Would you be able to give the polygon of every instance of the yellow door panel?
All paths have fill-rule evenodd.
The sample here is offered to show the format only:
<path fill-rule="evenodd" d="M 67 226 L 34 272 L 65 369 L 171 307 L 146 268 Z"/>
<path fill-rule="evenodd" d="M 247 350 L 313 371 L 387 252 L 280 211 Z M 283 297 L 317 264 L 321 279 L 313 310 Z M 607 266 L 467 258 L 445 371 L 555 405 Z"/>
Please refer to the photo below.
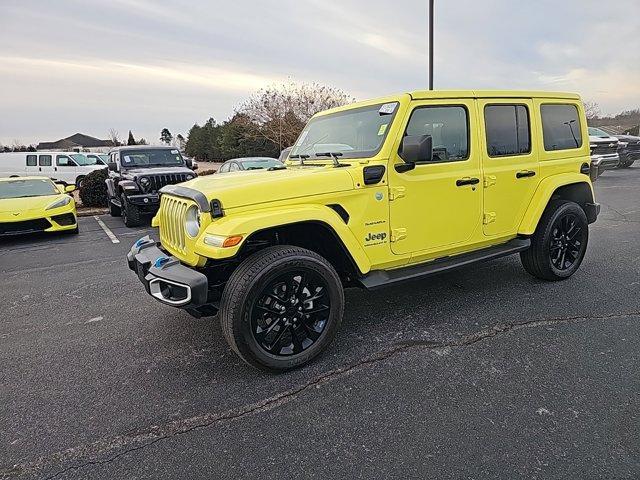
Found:
<path fill-rule="evenodd" d="M 413 254 L 424 251 L 442 250 L 471 241 L 482 219 L 482 190 L 479 153 L 473 126 L 477 125 L 475 108 L 473 99 L 457 100 L 445 105 L 441 102 L 423 101 L 413 103 L 405 121 L 406 127 L 397 141 L 399 146 L 404 135 L 432 135 L 435 161 L 416 165 L 414 169 L 400 173 L 392 166 L 405 163 L 395 149 L 391 159 L 389 172 L 390 202 L 391 249 L 395 255 Z"/>
<path fill-rule="evenodd" d="M 478 100 L 478 111 L 483 126 L 482 139 L 482 158 L 484 201 L 483 231 L 486 236 L 501 236 L 515 234 L 539 181 L 539 172 L 538 152 L 532 138 L 532 132 L 536 132 L 534 123 L 536 118 L 531 99 L 495 99 L 490 98 Z"/>

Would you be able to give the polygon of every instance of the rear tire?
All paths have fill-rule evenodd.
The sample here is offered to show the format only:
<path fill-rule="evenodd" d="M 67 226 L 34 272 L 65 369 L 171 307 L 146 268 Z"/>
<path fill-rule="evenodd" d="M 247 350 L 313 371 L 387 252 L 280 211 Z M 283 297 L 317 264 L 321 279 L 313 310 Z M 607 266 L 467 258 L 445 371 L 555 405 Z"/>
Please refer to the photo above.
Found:
<path fill-rule="evenodd" d="M 140 226 L 142 222 L 141 217 L 140 210 L 134 205 L 129 204 L 124 194 L 122 194 L 121 199 L 121 215 L 126 226 L 129 227 L 135 227 Z"/>
<path fill-rule="evenodd" d="M 222 330 L 229 345 L 245 362 L 257 368 L 273 372 L 286 371 L 306 364 L 326 349 L 333 340 L 342 320 L 344 305 L 344 294 L 341 280 L 332 265 L 325 259 L 314 252 L 294 246 L 273 246 L 257 252 L 245 259 L 232 274 L 224 290 L 221 301 L 220 318 Z"/>
<path fill-rule="evenodd" d="M 531 241 L 531 247 L 520 254 L 523 266 L 528 273 L 543 280 L 554 281 L 567 279 L 577 271 L 584 257 L 588 242 L 588 222 L 584 210 L 576 203 L 564 200 L 553 200 L 548 205 L 539 222 Z"/>

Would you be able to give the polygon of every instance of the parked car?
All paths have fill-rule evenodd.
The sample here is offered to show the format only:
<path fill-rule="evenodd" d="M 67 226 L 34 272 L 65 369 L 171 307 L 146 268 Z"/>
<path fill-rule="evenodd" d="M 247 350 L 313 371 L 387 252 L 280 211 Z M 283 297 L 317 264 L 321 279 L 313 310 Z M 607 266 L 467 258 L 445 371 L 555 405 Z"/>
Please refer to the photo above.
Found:
<path fill-rule="evenodd" d="M 640 137 L 628 135 L 615 135 L 619 142 L 618 145 L 618 152 L 620 159 L 619 168 L 629 168 L 636 160 L 640 160 Z"/>
<path fill-rule="evenodd" d="M 159 190 L 166 185 L 174 185 L 195 178 L 196 174 L 186 166 L 186 163 L 177 149 L 171 147 L 155 146 L 124 146 L 112 149 L 109 153 L 109 175 L 106 181 L 111 216 L 122 216 L 124 223 L 129 227 L 141 225 L 144 216 L 156 214 L 159 204 Z"/>
<path fill-rule="evenodd" d="M 16 178 L 0 178 L 0 236 L 39 232 L 55 232 L 68 231 L 72 233 L 78 233 L 78 228 L 75 201 L 69 194 L 75 189 L 75 185 L 55 184 L 50 178 L 35 176 L 27 176 Z"/>
<path fill-rule="evenodd" d="M 98 165 L 83 154 L 71 152 L 50 152 L 28 152 L 0 153 L 0 175 L 8 177 L 37 176 L 46 176 L 57 182 L 62 182 L 80 187 L 83 179 L 90 173 L 101 168 L 106 168 L 102 164 Z"/>
<path fill-rule="evenodd" d="M 591 153 L 591 163 L 597 167 L 597 177 L 607 170 L 614 169 L 618 166 L 620 159 L 618 152 L 618 139 L 612 136 L 600 129 L 593 127 L 588 128 Z"/>
<path fill-rule="evenodd" d="M 233 350 L 249 364 L 266 370 L 280 371 L 302 366 L 328 347 L 340 326 L 345 305 L 343 288 L 353 286 L 371 290 L 519 252 L 525 271 L 546 281 L 565 280 L 577 271 L 586 253 L 590 225 L 599 214 L 590 179 L 590 155 L 584 106 L 578 94 L 478 91 L 455 92 L 419 91 L 342 107 L 317 114 L 307 124 L 291 152 L 286 169 L 264 169 L 249 175 L 216 175 L 162 188 L 161 207 L 152 224 L 159 227 L 160 245 L 147 236 L 135 242 L 126 258 L 149 294 L 160 302 L 202 317 L 219 313 L 223 334 Z M 556 287 L 557 295 L 568 295 L 565 282 Z M 327 149 L 340 144 L 340 151 Z"/>
<path fill-rule="evenodd" d="M 244 158 L 238 158 L 229 160 L 223 163 L 218 170 L 218 173 L 223 173 L 237 171 L 257 170 L 279 168 L 284 168 L 284 164 L 277 159 L 268 157 L 248 157 Z"/>

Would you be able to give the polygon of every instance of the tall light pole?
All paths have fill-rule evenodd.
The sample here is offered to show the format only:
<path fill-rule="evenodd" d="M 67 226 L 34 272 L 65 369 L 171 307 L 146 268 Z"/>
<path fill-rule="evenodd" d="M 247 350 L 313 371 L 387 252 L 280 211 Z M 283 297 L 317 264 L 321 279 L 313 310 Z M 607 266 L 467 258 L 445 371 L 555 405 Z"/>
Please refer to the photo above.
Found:
<path fill-rule="evenodd" d="M 429 90 L 433 90 L 433 81 L 434 59 L 433 51 L 434 45 L 434 0 L 429 0 Z"/>

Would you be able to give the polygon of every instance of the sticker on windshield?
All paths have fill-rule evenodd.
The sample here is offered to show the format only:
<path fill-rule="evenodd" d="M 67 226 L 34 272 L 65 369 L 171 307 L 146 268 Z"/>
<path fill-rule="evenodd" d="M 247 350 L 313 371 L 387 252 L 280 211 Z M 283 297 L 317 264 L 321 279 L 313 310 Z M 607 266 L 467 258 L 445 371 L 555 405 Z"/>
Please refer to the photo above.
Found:
<path fill-rule="evenodd" d="M 382 124 L 379 129 L 377 135 L 380 136 L 384 135 L 388 126 L 388 124 Z"/>
<path fill-rule="evenodd" d="M 179 151 L 175 149 L 173 150 L 171 150 L 171 154 L 177 155 L 178 153 L 179 155 Z"/>
<path fill-rule="evenodd" d="M 393 114 L 396 108 L 397 104 L 396 102 L 392 102 L 394 103 L 390 103 L 384 104 L 380 107 L 379 112 L 380 115 L 388 115 Z"/>
<path fill-rule="evenodd" d="M 132 158 L 131 160 L 130 156 L 124 156 L 124 159 L 123 160 L 125 164 L 131 163 L 132 162 Z"/>

